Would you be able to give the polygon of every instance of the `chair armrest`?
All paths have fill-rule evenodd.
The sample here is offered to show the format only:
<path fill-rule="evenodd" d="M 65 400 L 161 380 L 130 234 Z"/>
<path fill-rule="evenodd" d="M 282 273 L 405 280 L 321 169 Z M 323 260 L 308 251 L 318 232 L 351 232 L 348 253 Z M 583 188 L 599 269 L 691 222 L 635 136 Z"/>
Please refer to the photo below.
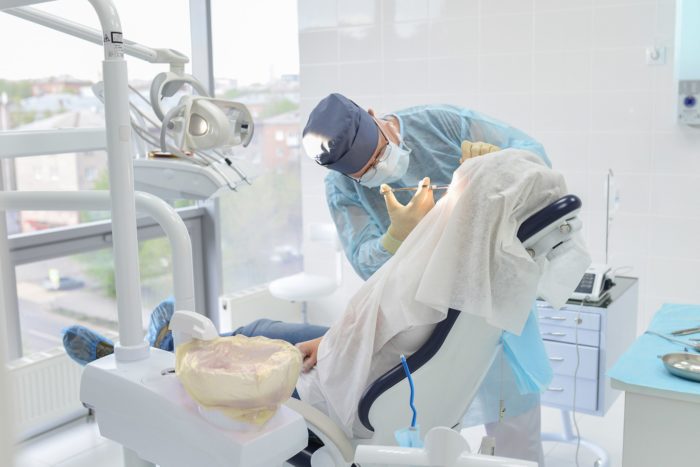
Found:
<path fill-rule="evenodd" d="M 354 458 L 354 449 L 350 441 L 345 435 L 341 428 L 324 413 L 310 405 L 300 400 L 291 397 L 285 404 L 288 407 L 303 416 L 307 423 L 313 428 L 312 431 L 323 441 L 326 446 L 335 446 L 343 458 L 348 463 L 352 463 Z"/>

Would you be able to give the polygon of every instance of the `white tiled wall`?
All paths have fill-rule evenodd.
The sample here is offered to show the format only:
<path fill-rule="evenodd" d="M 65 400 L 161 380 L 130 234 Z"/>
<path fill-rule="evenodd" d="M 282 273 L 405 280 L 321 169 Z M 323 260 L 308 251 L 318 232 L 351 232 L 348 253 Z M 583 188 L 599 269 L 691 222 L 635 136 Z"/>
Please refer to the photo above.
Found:
<path fill-rule="evenodd" d="M 570 190 L 584 200 L 585 235 L 596 261 L 604 261 L 604 181 L 608 169 L 614 170 L 620 194 L 619 208 L 610 230 L 610 263 L 615 267 L 630 266 L 641 279 L 640 327 L 645 327 L 651 314 L 665 301 L 700 303 L 700 131 L 677 126 L 674 119 L 673 53 L 675 1 L 662 0 L 299 0 L 300 49 L 303 121 L 318 100 L 334 90 L 350 96 L 360 105 L 384 112 L 415 104 L 450 103 L 466 106 L 494 116 L 530 133 L 544 144 L 555 167 L 566 175 Z M 303 166 L 305 223 L 327 219 L 322 169 L 306 159 Z M 667 47 L 667 64 L 660 66 L 646 65 L 645 49 L 651 45 Z M 342 300 L 361 282 L 351 279 L 344 292 L 323 304 L 323 309 L 342 310 Z M 322 267 L 327 260 L 306 251 L 309 267 Z"/>

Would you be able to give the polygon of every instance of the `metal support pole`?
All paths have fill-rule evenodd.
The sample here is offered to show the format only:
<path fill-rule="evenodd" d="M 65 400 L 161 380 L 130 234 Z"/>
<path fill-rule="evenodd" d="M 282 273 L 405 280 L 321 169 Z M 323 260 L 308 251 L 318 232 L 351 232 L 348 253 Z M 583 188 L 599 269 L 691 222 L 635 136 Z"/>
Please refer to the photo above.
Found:
<path fill-rule="evenodd" d="M 595 467 L 609 467 L 610 462 L 608 453 L 600 446 L 584 438 L 577 438 L 574 432 L 572 424 L 572 419 L 573 415 L 571 411 L 565 410 L 561 410 L 561 416 L 563 433 L 542 433 L 541 438 L 542 441 L 560 442 L 574 445 L 579 444 L 583 447 L 591 451 L 599 457 L 595 462 Z"/>
<path fill-rule="evenodd" d="M 3 332 L 0 336 L 0 347 L 4 346 L 3 353 L 8 360 L 16 359 L 22 357 L 22 349 L 21 332 L 15 270 L 10 254 L 8 238 L 6 210 L 0 208 L 0 308 L 0 326 Z M 7 193 L 1 190 L 5 190 L 2 164 L 0 166 L 0 193 Z M 4 365 L 7 361 L 0 358 L 0 365 Z"/>
<path fill-rule="evenodd" d="M 10 406 L 11 395 L 9 389 L 8 373 L 6 369 L 5 361 L 6 358 L 4 346 L 0 345 L 0 465 L 5 466 L 10 466 L 14 465 L 13 458 L 13 452 L 15 436 L 13 428 L 12 418 L 13 418 Z M 6 334 L 4 323 L 0 321 L 0 340 Z"/>
<path fill-rule="evenodd" d="M 8 329 L 8 321 L 4 315 L 10 310 L 6 309 L 8 289 L 14 290 L 16 295 L 16 288 L 13 280 L 8 279 L 6 272 L 7 266 L 10 265 L 9 251 L 6 230 L 5 211 L 0 209 L 0 266 L 2 266 L 0 285 L 0 304 L 3 308 L 0 312 L 0 465 L 7 466 L 14 465 L 12 452 L 15 438 L 13 427 L 12 413 L 10 407 L 11 396 L 9 386 L 8 373 L 6 369 L 7 351 L 5 344 L 9 336 Z M 19 333 L 15 337 L 19 339 Z"/>
<path fill-rule="evenodd" d="M 114 261 L 115 265 L 115 284 L 117 293 L 118 321 L 120 340 L 115 347 L 115 356 L 118 361 L 131 361 L 145 359 L 149 354 L 149 347 L 144 338 L 141 322 L 141 296 L 139 272 L 137 231 L 131 144 L 131 132 L 129 111 L 127 66 L 124 56 L 122 30 L 120 21 L 116 8 L 110 0 L 89 0 L 98 15 L 101 23 L 105 57 L 103 64 L 105 111 L 109 179 L 110 183 Z"/>

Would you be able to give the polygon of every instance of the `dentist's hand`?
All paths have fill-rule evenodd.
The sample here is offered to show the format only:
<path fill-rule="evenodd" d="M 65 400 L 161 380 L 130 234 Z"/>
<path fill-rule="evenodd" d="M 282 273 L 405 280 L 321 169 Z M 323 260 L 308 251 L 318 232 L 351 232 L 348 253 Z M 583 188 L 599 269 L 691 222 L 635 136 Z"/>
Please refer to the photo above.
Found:
<path fill-rule="evenodd" d="M 412 199 L 406 206 L 402 205 L 395 197 L 389 186 L 385 184 L 381 185 L 380 191 L 384 196 L 391 223 L 386 233 L 394 240 L 398 241 L 398 245 L 393 248 L 387 247 L 387 242 L 383 241 L 384 247 L 393 254 L 401 243 L 410 233 L 425 215 L 432 209 L 435 204 L 432 188 L 430 186 L 430 179 L 426 177 L 419 183 L 419 187 Z M 424 184 L 428 187 L 423 188 Z"/>
<path fill-rule="evenodd" d="M 502 149 L 499 147 L 488 143 L 482 142 L 472 142 L 468 140 L 464 140 L 461 144 L 461 150 L 462 154 L 460 160 L 460 165 L 466 160 L 475 157 L 487 154 L 493 152 L 499 151 Z"/>
<path fill-rule="evenodd" d="M 302 370 L 305 374 L 315 367 L 317 360 L 318 349 L 320 344 L 323 337 L 320 337 L 309 341 L 301 342 L 296 344 L 296 348 L 301 352 L 303 360 L 302 365 Z"/>

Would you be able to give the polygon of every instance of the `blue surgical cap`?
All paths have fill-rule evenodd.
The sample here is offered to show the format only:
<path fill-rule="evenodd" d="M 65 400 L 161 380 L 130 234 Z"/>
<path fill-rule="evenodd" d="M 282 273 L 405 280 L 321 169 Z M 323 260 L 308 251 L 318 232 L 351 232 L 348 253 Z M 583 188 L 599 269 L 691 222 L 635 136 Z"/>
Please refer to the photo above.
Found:
<path fill-rule="evenodd" d="M 316 160 L 319 164 L 342 173 L 349 174 L 357 172 L 365 166 L 376 149 L 378 140 L 378 128 L 371 116 L 352 101 L 341 94 L 333 93 L 322 100 L 312 111 L 303 132 L 304 148 L 308 156 Z"/>

